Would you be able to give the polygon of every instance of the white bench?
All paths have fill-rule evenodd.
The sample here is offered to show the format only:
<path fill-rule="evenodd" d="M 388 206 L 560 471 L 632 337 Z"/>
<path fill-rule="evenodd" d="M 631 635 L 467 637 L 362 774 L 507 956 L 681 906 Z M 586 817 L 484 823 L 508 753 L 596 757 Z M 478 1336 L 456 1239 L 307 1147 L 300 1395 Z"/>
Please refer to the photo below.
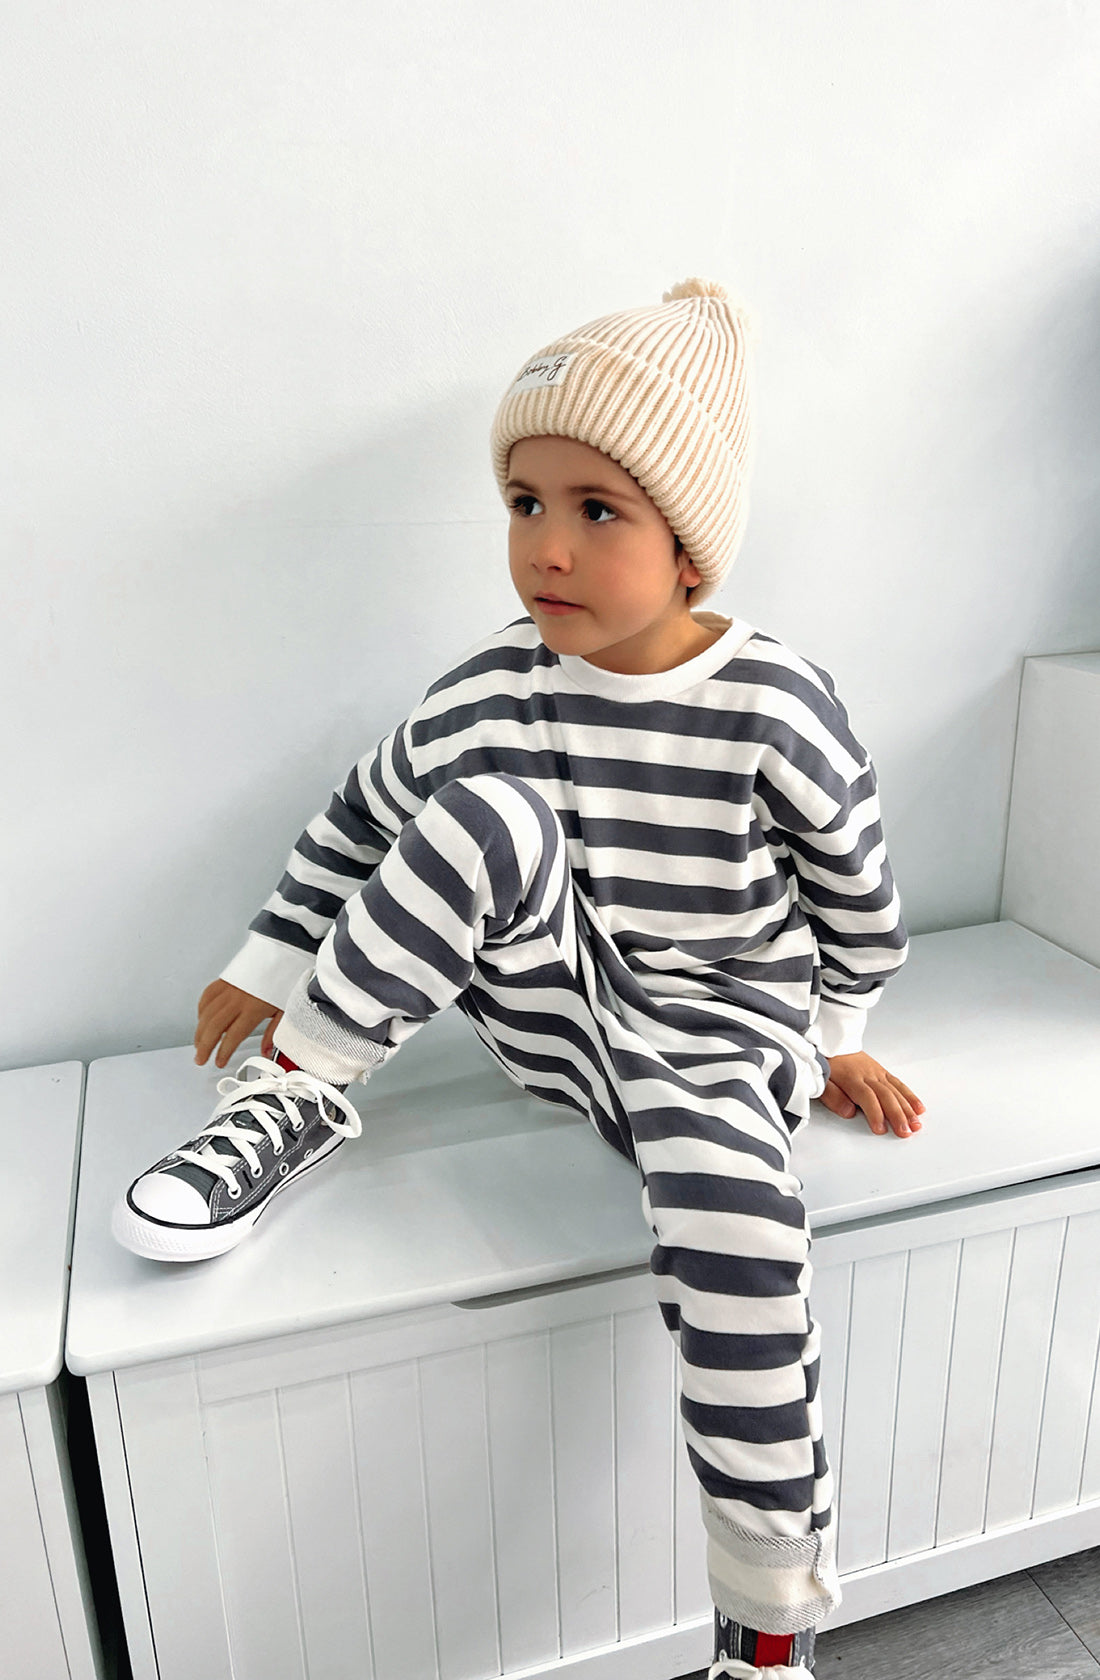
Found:
<path fill-rule="evenodd" d="M 655 1306 L 637 1172 L 579 1119 L 519 1093 L 453 1011 L 427 1025 L 366 1087 L 354 1087 L 365 1130 L 309 1188 L 290 1193 L 237 1252 L 198 1267 L 162 1267 L 122 1252 L 108 1234 L 109 1206 L 127 1180 L 206 1118 L 218 1079 L 182 1049 L 100 1060 L 90 1068 L 66 1358 L 88 1382 L 135 1680 L 305 1680 L 459 1679 L 665 1680 L 709 1661 L 712 1623 L 698 1494 L 679 1432 L 674 1351 Z M 815 1234 L 813 1306 L 822 1323 L 826 1428 L 840 1479 L 839 1555 L 846 1600 L 834 1626 L 1100 1542 L 1100 1404 L 1096 1396 L 1100 1254 L 1100 970 L 1014 921 L 921 936 L 873 1017 L 868 1046 L 928 1103 L 923 1132 L 905 1142 L 818 1109 L 794 1147 Z"/>
<path fill-rule="evenodd" d="M 4 1171 L 0 1178 L 0 1527 L 0 1675 L 19 1680 L 103 1680 L 102 1654 L 77 1516 L 66 1437 L 66 1391 L 60 1380 L 83 1071 L 78 1062 L 0 1072 L 0 1131 L 7 1143 Z"/>

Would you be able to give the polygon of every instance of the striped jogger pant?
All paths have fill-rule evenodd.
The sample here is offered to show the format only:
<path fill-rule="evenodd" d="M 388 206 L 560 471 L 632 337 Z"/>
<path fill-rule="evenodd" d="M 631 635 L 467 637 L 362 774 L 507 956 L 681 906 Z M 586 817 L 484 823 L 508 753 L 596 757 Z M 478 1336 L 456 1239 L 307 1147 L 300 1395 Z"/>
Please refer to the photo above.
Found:
<path fill-rule="evenodd" d="M 839 1601 L 830 1473 L 823 1441 L 819 1388 L 819 1332 L 808 1307 L 810 1235 L 797 1177 L 790 1169 L 794 1058 L 762 1033 L 715 1031 L 715 1012 L 694 1011 L 682 997 L 657 1000 L 642 987 L 573 881 L 561 821 L 535 788 L 508 774 L 486 773 L 448 781 L 409 822 L 362 888 L 347 900 L 318 951 L 314 971 L 297 985 L 274 1035 L 278 1049 L 319 1077 L 345 1082 L 385 1062 L 430 1016 L 454 1001 L 510 1076 L 530 1093 L 583 1112 L 608 1144 L 638 1165 L 643 1214 L 656 1239 L 650 1260 L 660 1311 L 678 1349 L 682 1422 L 689 1459 L 699 1481 L 711 1595 L 724 1616 L 776 1635 L 816 1626 Z"/>

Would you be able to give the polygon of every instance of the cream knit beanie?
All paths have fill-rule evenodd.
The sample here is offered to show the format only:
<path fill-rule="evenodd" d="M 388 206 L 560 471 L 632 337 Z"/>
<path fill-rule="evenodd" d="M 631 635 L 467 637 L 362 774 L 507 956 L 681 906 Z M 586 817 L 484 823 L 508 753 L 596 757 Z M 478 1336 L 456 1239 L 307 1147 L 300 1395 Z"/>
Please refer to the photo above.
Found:
<path fill-rule="evenodd" d="M 554 340 L 524 364 L 499 405 L 491 431 L 492 464 L 501 494 L 505 496 L 510 448 L 528 436 L 562 435 L 598 448 L 628 470 L 659 508 L 702 576 L 690 598 L 693 607 L 718 589 L 739 549 L 747 516 L 753 433 L 748 349 L 756 334 L 748 313 L 718 283 L 693 277 L 671 287 L 659 305 L 636 308 L 597 319 Z"/>

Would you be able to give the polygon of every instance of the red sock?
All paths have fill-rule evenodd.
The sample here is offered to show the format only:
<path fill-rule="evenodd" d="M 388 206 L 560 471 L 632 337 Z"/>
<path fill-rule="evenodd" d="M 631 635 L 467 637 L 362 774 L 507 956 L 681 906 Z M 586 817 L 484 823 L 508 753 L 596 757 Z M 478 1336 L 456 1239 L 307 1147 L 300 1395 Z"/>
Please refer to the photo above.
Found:
<path fill-rule="evenodd" d="M 756 1633 L 756 1651 L 754 1659 L 757 1666 L 780 1666 L 788 1664 L 793 1640 L 793 1635 L 775 1636 L 761 1632 Z"/>

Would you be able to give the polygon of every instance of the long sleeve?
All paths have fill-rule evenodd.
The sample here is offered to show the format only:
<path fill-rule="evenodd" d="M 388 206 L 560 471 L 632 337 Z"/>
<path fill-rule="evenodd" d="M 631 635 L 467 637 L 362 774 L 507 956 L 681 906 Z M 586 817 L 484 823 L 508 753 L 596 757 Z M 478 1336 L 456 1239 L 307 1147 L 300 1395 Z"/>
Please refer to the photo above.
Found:
<path fill-rule="evenodd" d="M 798 884 L 799 903 L 813 933 L 820 960 L 820 1007 L 805 1036 L 827 1057 L 860 1051 L 868 1012 L 879 1001 L 886 983 L 907 959 L 908 939 L 882 830 L 876 774 L 869 755 L 851 733 L 844 708 L 835 695 L 828 674 L 812 666 L 825 691 L 810 692 L 793 726 L 785 730 L 780 747 L 766 754 L 762 796 L 775 825 L 772 839 L 786 850 Z"/>
<path fill-rule="evenodd" d="M 346 900 L 366 882 L 397 837 L 403 824 L 421 809 L 424 801 L 417 795 L 407 749 L 409 721 L 399 726 L 353 767 L 342 787 L 335 791 L 327 809 L 313 818 L 296 842 L 280 882 L 251 923 L 246 941 L 219 977 L 281 1009 L 298 979 L 312 969 L 316 953 Z"/>

